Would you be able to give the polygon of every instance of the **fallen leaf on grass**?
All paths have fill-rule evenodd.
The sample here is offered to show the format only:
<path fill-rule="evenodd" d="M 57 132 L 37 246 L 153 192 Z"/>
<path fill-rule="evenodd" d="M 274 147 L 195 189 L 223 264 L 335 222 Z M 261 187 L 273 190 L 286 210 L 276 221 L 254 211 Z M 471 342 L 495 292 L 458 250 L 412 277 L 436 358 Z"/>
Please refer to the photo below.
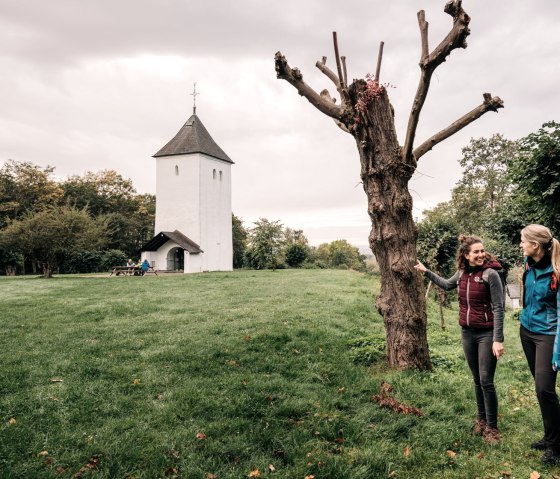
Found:
<path fill-rule="evenodd" d="M 66 472 L 67 468 L 63 468 L 62 466 L 58 466 L 55 468 L 55 472 L 58 474 L 64 474 Z"/>
<path fill-rule="evenodd" d="M 502 477 L 509 477 L 511 476 L 511 472 L 509 471 L 501 471 L 500 474 Z"/>
<path fill-rule="evenodd" d="M 164 471 L 164 474 L 167 476 L 171 476 L 176 477 L 178 470 L 176 467 L 166 467 Z"/>
<path fill-rule="evenodd" d="M 539 479 L 541 477 L 539 473 L 536 471 L 532 471 L 530 475 L 530 479 Z"/>
<path fill-rule="evenodd" d="M 13 425 L 17 423 L 16 419 L 12 417 L 12 418 L 9 419 L 8 422 L 9 425 Z"/>
<path fill-rule="evenodd" d="M 257 469 L 250 471 L 247 477 L 260 477 L 260 471 Z"/>
<path fill-rule="evenodd" d="M 237 362 L 234 360 L 230 360 L 226 363 L 230 366 L 237 366 L 237 367 L 239 366 Z"/>
<path fill-rule="evenodd" d="M 44 450 L 40 452 L 37 455 L 37 457 L 43 457 L 48 455 L 48 451 Z"/>
<path fill-rule="evenodd" d="M 446 452 L 449 457 L 453 459 L 454 458 L 456 457 L 456 452 L 455 452 L 451 450 L 447 450 Z"/>
<path fill-rule="evenodd" d="M 485 456 L 484 453 L 481 452 L 477 454 L 476 453 L 475 457 L 480 460 L 481 458 L 482 460 Z"/>
<path fill-rule="evenodd" d="M 415 407 L 409 406 L 399 402 L 390 394 L 394 389 L 387 383 L 384 380 L 381 384 L 381 386 L 379 394 L 373 396 L 372 399 L 378 403 L 380 407 L 388 408 L 393 410 L 395 412 L 405 414 L 413 414 L 420 417 L 424 415 L 421 410 Z"/>
<path fill-rule="evenodd" d="M 404 454 L 405 458 L 409 458 L 410 456 L 410 449 L 407 445 L 404 450 Z"/>
<path fill-rule="evenodd" d="M 204 432 L 199 432 L 198 434 L 197 432 L 196 438 L 199 440 L 205 440 L 207 436 L 206 436 Z"/>
<path fill-rule="evenodd" d="M 206 477 L 208 479 L 217 479 L 218 477 L 217 475 L 210 473 L 208 473 Z"/>
<path fill-rule="evenodd" d="M 63 378 L 51 378 L 51 383 L 62 383 L 64 381 Z"/>
<path fill-rule="evenodd" d="M 313 475 L 308 475 L 307 477 L 306 475 L 304 479 L 313 479 L 316 477 Z"/>
<path fill-rule="evenodd" d="M 276 470 L 276 468 L 271 464 L 269 464 L 268 468 L 270 472 L 275 472 Z"/>
<path fill-rule="evenodd" d="M 135 385 L 139 385 L 141 381 L 139 380 L 141 379 L 136 378 L 133 380 L 133 384 Z"/>
<path fill-rule="evenodd" d="M 93 455 L 85 466 L 81 467 L 79 471 L 74 475 L 74 478 L 81 478 L 83 474 L 84 474 L 88 471 L 93 469 L 97 467 L 99 463 L 100 459 L 98 455 Z"/>

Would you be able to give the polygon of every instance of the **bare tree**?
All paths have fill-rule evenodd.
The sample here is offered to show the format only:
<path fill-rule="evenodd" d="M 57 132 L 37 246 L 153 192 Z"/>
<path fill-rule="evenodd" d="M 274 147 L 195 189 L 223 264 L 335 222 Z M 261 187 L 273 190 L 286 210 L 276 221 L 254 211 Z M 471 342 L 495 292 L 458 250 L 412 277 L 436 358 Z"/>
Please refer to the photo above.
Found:
<path fill-rule="evenodd" d="M 421 111 L 427 95 L 432 75 L 436 69 L 455 48 L 466 48 L 466 38 L 469 34 L 469 17 L 462 8 L 461 0 L 451 0 L 445 6 L 444 11 L 453 18 L 453 26 L 441 43 L 430 53 L 428 42 L 428 27 L 424 11 L 417 12 L 421 41 L 420 80 L 411 110 L 403 147 L 397 140 L 393 110 L 386 90 L 379 81 L 383 42 L 380 47 L 375 77 L 355 80 L 348 86 L 345 57 L 339 57 L 336 31 L 333 36 L 337 73 L 327 68 L 325 56 L 315 64 L 335 85 L 340 97 L 339 105 L 325 89 L 319 94 L 306 84 L 299 69 L 290 67 L 285 57 L 278 51 L 275 57 L 277 77 L 288 82 L 317 109 L 335 120 L 336 124 L 355 138 L 361 162 L 361 178 L 368 200 L 368 210 L 372 225 L 369 244 L 378 261 L 381 273 L 381 290 L 377 300 L 377 307 L 384 319 L 386 333 L 388 362 L 392 367 L 430 369 L 431 365 L 427 344 L 425 302 L 422 279 L 413 267 L 416 261 L 416 229 L 412 216 L 412 200 L 408 188 L 408 182 L 416 169 L 418 160 L 436 145 L 489 111 L 495 111 L 503 106 L 502 100 L 485 92 L 481 104 L 418 146 L 414 147 L 415 135 Z"/>

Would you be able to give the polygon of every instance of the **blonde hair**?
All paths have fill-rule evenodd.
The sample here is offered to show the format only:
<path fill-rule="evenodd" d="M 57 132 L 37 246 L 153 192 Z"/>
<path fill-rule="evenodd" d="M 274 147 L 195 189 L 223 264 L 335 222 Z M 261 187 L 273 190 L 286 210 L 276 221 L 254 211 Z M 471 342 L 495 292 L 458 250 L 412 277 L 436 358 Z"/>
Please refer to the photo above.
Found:
<path fill-rule="evenodd" d="M 521 234 L 527 241 L 538 243 L 545 255 L 550 257 L 554 272 L 558 280 L 560 280 L 560 244 L 558 240 L 553 237 L 550 229 L 544 226 L 536 224 L 531 224 L 522 229 Z"/>

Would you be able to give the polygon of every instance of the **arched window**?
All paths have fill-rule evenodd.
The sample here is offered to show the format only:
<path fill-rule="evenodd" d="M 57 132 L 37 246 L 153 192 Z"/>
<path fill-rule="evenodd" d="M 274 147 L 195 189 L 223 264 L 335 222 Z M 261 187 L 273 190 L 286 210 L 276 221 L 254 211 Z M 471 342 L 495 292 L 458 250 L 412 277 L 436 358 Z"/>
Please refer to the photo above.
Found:
<path fill-rule="evenodd" d="M 178 176 L 179 174 L 179 169 L 178 165 L 175 165 L 175 175 Z"/>
<path fill-rule="evenodd" d="M 222 172 L 220 169 L 219 174 L 219 178 L 221 182 L 222 180 Z"/>
<path fill-rule="evenodd" d="M 213 179 L 216 179 L 216 169 L 213 169 Z"/>

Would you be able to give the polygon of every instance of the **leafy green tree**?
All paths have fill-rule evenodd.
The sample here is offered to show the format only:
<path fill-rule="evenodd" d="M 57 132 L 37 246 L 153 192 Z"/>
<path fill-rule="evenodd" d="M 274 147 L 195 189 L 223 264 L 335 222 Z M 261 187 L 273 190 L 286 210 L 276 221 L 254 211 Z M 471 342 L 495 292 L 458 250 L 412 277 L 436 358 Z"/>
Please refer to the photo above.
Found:
<path fill-rule="evenodd" d="M 0 267 L 4 268 L 6 276 L 14 276 L 18 269 L 23 269 L 24 258 L 22 254 L 14 251 L 0 248 Z"/>
<path fill-rule="evenodd" d="M 0 228 L 5 227 L 9 220 L 17 219 L 28 213 L 37 211 L 45 207 L 59 204 L 63 196 L 63 191 L 53 177 L 54 167 L 41 167 L 28 162 L 20 162 L 13 160 L 7 160 L 0 170 Z"/>
<path fill-rule="evenodd" d="M 511 158 L 508 164 L 510 177 L 515 186 L 515 200 L 526 209 L 526 216 L 530 221 L 544 224 L 550 228 L 556 235 L 560 235 L 560 124 L 554 121 L 546 122 L 537 132 L 528 135 L 520 140 L 521 148 L 521 153 Z"/>
<path fill-rule="evenodd" d="M 290 267 L 297 268 L 301 266 L 310 256 L 310 250 L 307 237 L 304 235 L 303 230 L 296 230 L 289 228 L 285 228 L 284 235 L 285 249 L 284 254 L 286 262 Z"/>
<path fill-rule="evenodd" d="M 283 225 L 278 221 L 270 221 L 261 217 L 249 231 L 249 244 L 246 253 L 246 258 L 251 266 L 257 269 L 264 269 L 269 268 L 275 270 L 282 262 L 282 249 L 284 237 Z"/>
<path fill-rule="evenodd" d="M 290 267 L 295 268 L 301 267 L 308 257 L 309 248 L 305 245 L 298 243 L 291 243 L 286 246 L 285 252 L 285 256 L 286 262 Z"/>
<path fill-rule="evenodd" d="M 233 268 L 242 268 L 244 264 L 245 251 L 247 246 L 247 240 L 249 234 L 247 230 L 243 225 L 243 220 L 232 213 L 232 230 L 233 252 Z"/>
<path fill-rule="evenodd" d="M 85 207 L 94 216 L 106 216 L 109 234 L 108 243 L 109 248 L 122 250 L 129 256 L 136 255 L 141 246 L 154 235 L 155 205 L 155 196 L 151 194 L 137 194 L 130 179 L 124 179 L 120 174 L 113 170 L 104 170 L 99 172 L 86 172 L 83 176 L 75 175 L 68 178 L 61 185 L 67 203 L 80 209 Z"/>
<path fill-rule="evenodd" d="M 347 268 L 359 271 L 365 271 L 365 256 L 360 254 L 359 249 L 348 243 L 347 240 L 336 240 L 329 243 L 323 243 L 316 248 L 314 255 L 319 265 L 325 265 L 330 268 Z"/>
<path fill-rule="evenodd" d="M 431 270 L 443 276 L 450 276 L 456 271 L 455 258 L 458 245 L 458 238 L 459 234 L 455 223 L 443 217 L 437 218 L 433 213 L 430 219 L 426 219 L 418 224 L 418 237 L 417 244 L 419 259 Z"/>
<path fill-rule="evenodd" d="M 65 206 L 58 206 L 44 209 L 40 211 L 28 214 L 21 219 L 12 221 L 7 227 L 0 231 L 0 248 L 18 252 L 28 259 L 40 263 L 43 269 L 43 274 L 45 278 L 51 277 L 61 258 L 76 251 L 101 249 L 105 244 L 107 236 L 107 229 L 106 218 L 92 218 L 86 210 Z"/>

